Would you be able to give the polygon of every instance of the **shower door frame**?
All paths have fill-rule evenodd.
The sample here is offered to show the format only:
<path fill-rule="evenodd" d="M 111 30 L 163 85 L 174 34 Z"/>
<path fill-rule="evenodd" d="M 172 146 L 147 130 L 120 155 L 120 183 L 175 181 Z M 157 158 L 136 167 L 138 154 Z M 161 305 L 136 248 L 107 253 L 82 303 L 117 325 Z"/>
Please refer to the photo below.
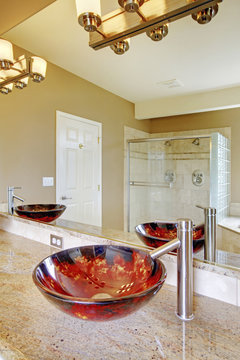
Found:
<path fill-rule="evenodd" d="M 210 161 L 211 163 L 212 142 L 212 134 L 204 135 L 205 134 L 201 135 L 183 136 L 170 137 L 158 138 L 149 138 L 131 139 L 127 140 L 127 157 L 126 155 L 127 163 L 127 231 L 130 232 L 130 188 L 131 184 L 130 177 L 130 144 L 133 143 L 140 143 L 144 142 L 144 143 L 148 142 L 161 141 L 184 140 L 198 138 L 200 139 L 205 138 L 209 138 L 210 140 Z M 210 193 L 210 188 L 209 191 Z"/>

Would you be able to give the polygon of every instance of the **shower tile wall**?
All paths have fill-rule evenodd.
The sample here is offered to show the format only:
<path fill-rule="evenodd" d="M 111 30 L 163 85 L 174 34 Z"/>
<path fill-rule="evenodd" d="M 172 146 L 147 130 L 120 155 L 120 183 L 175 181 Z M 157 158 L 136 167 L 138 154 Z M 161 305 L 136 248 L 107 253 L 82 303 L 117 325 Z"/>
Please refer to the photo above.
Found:
<path fill-rule="evenodd" d="M 229 211 L 230 193 L 230 150 L 231 128 L 225 128 L 165 133 L 150 134 L 127 127 L 124 128 L 126 144 L 129 139 L 151 138 L 192 137 L 184 144 L 186 140 L 176 141 L 170 146 L 164 145 L 164 141 L 160 140 L 142 148 L 144 143 L 138 144 L 140 147 L 133 149 L 131 143 L 131 150 L 135 150 L 136 165 L 132 160 L 133 155 L 131 152 L 131 180 L 140 181 L 146 181 L 152 183 L 159 183 L 160 187 L 138 186 L 130 186 L 131 199 L 130 208 L 130 227 L 132 232 L 136 224 L 157 219 L 168 220 L 180 217 L 189 217 L 193 219 L 196 224 L 202 223 L 204 219 L 202 210 L 195 207 L 196 203 L 202 206 L 209 206 L 216 207 L 219 216 L 218 221 L 223 217 L 227 216 Z M 192 184 L 192 172 L 197 169 L 202 170 L 205 176 L 205 180 L 203 185 L 199 187 Z M 127 230 L 128 218 L 128 200 L 127 193 L 128 185 L 127 170 L 125 173 L 125 196 L 124 229 Z M 171 188 L 165 181 L 164 176 L 165 172 L 172 169 L 176 172 L 176 180 Z M 209 139 L 205 138 L 200 141 L 200 145 L 193 145 L 192 142 L 196 136 L 202 136 L 208 136 L 212 138 L 212 146 L 210 150 Z M 126 161 L 127 147 L 125 144 L 125 170 L 127 162 Z M 212 174 L 210 184 L 210 173 Z"/>
<path fill-rule="evenodd" d="M 192 144 L 194 138 L 185 140 L 172 140 L 169 144 L 162 141 L 157 141 L 145 143 L 131 144 L 131 156 L 130 181 L 136 181 L 147 182 L 150 186 L 131 186 L 130 189 L 130 224 L 130 230 L 133 231 L 135 226 L 140 223 L 150 221 L 157 219 L 162 220 L 175 220 L 180 217 L 189 217 L 197 224 L 203 222 L 203 212 L 194 206 L 198 204 L 202 206 L 209 206 L 209 183 L 210 143 L 209 138 L 200 140 L 200 144 L 196 145 Z M 192 171 L 200 169 L 204 175 L 204 181 L 202 186 L 197 186 L 192 183 Z M 169 184 L 165 178 L 165 173 L 168 171 L 174 172 L 175 179 L 173 183 Z"/>
<path fill-rule="evenodd" d="M 210 199 L 211 206 L 217 208 L 217 221 L 219 222 L 229 215 L 230 202 L 231 192 L 231 161 L 230 140 L 218 133 L 214 133 L 212 136 L 212 142 L 211 163 L 210 167 L 212 176 L 211 178 L 210 191 L 211 196 Z"/>

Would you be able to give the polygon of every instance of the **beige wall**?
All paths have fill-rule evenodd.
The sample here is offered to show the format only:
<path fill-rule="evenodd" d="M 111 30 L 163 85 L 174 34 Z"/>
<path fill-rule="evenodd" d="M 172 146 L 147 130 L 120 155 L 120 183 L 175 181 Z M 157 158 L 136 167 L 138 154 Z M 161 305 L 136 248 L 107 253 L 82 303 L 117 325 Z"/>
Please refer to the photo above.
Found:
<path fill-rule="evenodd" d="M 0 24 L 0 35 L 6 32 L 18 24 L 22 22 L 28 18 L 52 3 L 57 0 L 40 0 L 36 1 L 28 0 L 21 0 L 21 2 L 18 0 L 13 0 L 9 1 L 1 1 Z"/>
<path fill-rule="evenodd" d="M 215 111 L 195 114 L 167 117 L 158 119 L 151 119 L 151 133 L 178 131 L 202 129 L 219 128 L 226 127 L 231 127 L 232 151 L 231 157 L 232 163 L 232 179 L 231 194 L 232 202 L 240 202 L 240 187 L 239 183 L 240 175 L 240 108 L 235 109 Z"/>
<path fill-rule="evenodd" d="M 134 119 L 134 108 L 133 104 L 98 87 L 52 64 L 48 64 L 47 76 L 44 82 L 40 84 L 30 83 L 28 87 L 21 91 L 14 89 L 12 93 L 6 96 L 0 94 L 0 155 L 0 202 L 7 202 L 7 185 L 22 186 L 22 190 L 18 190 L 18 194 L 26 199 L 26 203 L 51 202 L 55 201 L 55 188 L 42 187 L 42 176 L 55 176 L 55 148 L 56 110 L 58 110 L 102 123 L 103 137 L 103 226 L 118 229 L 123 229 L 123 202 L 124 130 L 124 125 L 149 132 L 150 121 L 138 121 Z M 15 48 L 16 56 L 25 52 Z"/>

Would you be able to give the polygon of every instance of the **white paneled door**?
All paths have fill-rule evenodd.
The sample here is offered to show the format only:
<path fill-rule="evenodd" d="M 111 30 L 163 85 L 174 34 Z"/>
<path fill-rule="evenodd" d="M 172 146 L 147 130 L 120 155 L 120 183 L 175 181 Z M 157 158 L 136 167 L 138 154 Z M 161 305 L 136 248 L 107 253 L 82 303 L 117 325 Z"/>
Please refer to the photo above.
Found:
<path fill-rule="evenodd" d="M 102 225 L 101 166 L 101 123 L 96 122 L 61 112 L 57 110 L 56 167 L 56 199 L 58 203 L 64 204 L 68 207 L 61 217 L 62 219 L 99 226 Z"/>

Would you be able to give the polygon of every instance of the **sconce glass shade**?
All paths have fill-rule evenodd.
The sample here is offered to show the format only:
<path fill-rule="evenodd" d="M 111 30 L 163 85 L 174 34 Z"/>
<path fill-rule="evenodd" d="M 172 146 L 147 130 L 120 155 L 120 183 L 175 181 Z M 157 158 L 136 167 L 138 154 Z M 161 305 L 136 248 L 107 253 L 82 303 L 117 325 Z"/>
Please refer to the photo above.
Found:
<path fill-rule="evenodd" d="M 0 68 L 4 70 L 6 70 L 10 68 L 13 62 L 13 51 L 12 44 L 9 42 L 3 39 L 0 39 Z"/>
<path fill-rule="evenodd" d="M 77 17 L 78 16 L 83 13 L 94 13 L 101 16 L 101 5 L 100 0 L 76 0 L 77 13 Z"/>
<path fill-rule="evenodd" d="M 0 83 L 0 91 L 1 93 L 6 95 L 10 93 L 11 92 L 12 92 L 13 87 L 13 83 L 8 84 L 3 86 L 2 88 L 1 85 L 1 81 Z"/>
<path fill-rule="evenodd" d="M 39 82 L 45 79 L 47 66 L 47 62 L 43 59 L 39 57 L 33 56 L 31 58 L 31 76 L 34 82 Z"/>
<path fill-rule="evenodd" d="M 125 39 L 125 40 L 117 42 L 110 46 L 110 47 L 114 52 L 115 54 L 120 55 L 124 54 L 125 52 L 129 50 L 130 44 L 130 39 Z"/>
<path fill-rule="evenodd" d="M 76 5 L 77 11 L 78 21 L 81 26 L 83 26 L 86 31 L 91 32 L 96 31 L 97 27 L 101 25 L 101 5 L 100 0 L 76 0 Z"/>

